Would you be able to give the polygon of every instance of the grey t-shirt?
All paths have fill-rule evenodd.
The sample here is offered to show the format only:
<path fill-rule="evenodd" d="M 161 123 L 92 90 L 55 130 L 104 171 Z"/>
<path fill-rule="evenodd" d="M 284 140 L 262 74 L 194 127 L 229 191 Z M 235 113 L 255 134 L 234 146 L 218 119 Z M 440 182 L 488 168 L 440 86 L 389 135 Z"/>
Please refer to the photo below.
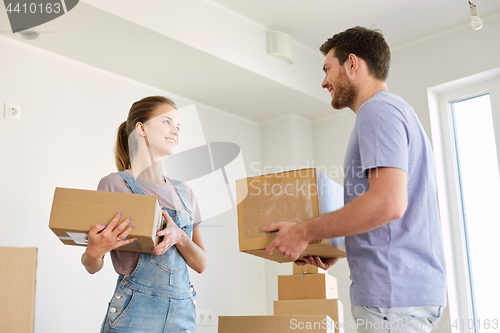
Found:
<path fill-rule="evenodd" d="M 378 167 L 392 167 L 406 170 L 408 177 L 408 206 L 404 216 L 370 232 L 346 237 L 346 249 L 352 282 L 350 292 L 352 305 L 379 307 L 446 306 L 446 278 L 444 252 L 436 195 L 435 163 L 430 143 L 412 107 L 400 97 L 387 92 L 379 92 L 361 106 L 357 114 L 354 128 L 349 141 L 344 164 L 344 200 L 346 205 L 369 188 L 366 170 Z"/>
<path fill-rule="evenodd" d="M 174 186 L 169 179 L 165 177 L 167 181 L 163 186 L 148 182 L 140 178 L 136 178 L 137 183 L 143 190 L 146 194 L 157 196 L 161 206 L 172 208 L 178 210 L 185 210 L 181 200 L 175 191 Z M 136 266 L 139 259 L 140 253 L 114 250 L 110 252 L 114 268 L 117 273 L 128 276 L 132 273 Z M 119 173 L 111 173 L 100 180 L 97 190 L 115 192 L 132 193 Z M 191 187 L 184 183 L 188 194 L 190 207 L 193 212 L 193 229 L 202 222 L 202 218 L 198 203 Z M 124 171 L 133 178 L 133 174 L 128 170 Z"/>

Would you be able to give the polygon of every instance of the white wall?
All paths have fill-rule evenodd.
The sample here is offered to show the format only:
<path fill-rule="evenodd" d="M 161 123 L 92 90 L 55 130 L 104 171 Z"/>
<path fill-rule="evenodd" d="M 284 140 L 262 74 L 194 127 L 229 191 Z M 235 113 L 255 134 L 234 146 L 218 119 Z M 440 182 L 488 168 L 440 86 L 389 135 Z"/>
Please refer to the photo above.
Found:
<path fill-rule="evenodd" d="M 102 271 L 90 276 L 79 262 L 84 248 L 63 245 L 47 226 L 55 186 L 88 189 L 95 189 L 100 178 L 116 170 L 112 154 L 117 126 L 125 119 L 132 102 L 148 95 L 155 94 L 170 96 L 181 106 L 192 105 L 194 101 L 75 62 L 0 36 L 0 105 L 9 102 L 21 105 L 23 113 L 20 123 L 0 117 L 0 172 L 4 177 L 0 200 L 1 221 L 0 246 L 38 247 L 37 287 L 35 315 L 35 333 L 76 332 L 98 332 L 114 287 L 116 275 L 108 258 Z M 203 223 L 218 226 L 202 228 L 208 254 L 209 266 L 201 276 L 191 272 L 192 279 L 198 292 L 198 309 L 214 311 L 215 315 L 265 314 L 265 296 L 264 261 L 239 252 L 237 242 L 236 208 Z M 251 172 L 250 163 L 260 160 L 260 129 L 257 123 L 232 116 L 204 105 L 196 104 L 206 137 L 210 141 L 227 141 L 236 143 L 241 147 L 247 170 Z M 210 327 L 200 327 L 198 333 L 217 332 L 217 325 Z"/>

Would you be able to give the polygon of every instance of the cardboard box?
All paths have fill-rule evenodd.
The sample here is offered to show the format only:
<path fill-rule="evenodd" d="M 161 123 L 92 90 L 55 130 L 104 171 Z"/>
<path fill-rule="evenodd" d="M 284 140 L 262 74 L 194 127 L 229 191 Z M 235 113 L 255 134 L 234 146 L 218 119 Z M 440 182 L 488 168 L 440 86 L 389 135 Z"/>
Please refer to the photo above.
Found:
<path fill-rule="evenodd" d="M 300 265 L 293 264 L 293 274 L 325 274 L 327 271 L 320 268 L 316 266 L 312 265 L 298 266 Z"/>
<path fill-rule="evenodd" d="M 266 255 L 265 250 L 275 237 L 277 233 L 267 233 L 262 230 L 263 226 L 282 221 L 298 222 L 322 214 L 340 209 L 343 205 L 343 188 L 318 170 L 309 168 L 259 176 L 236 180 L 237 199 L 239 203 L 237 207 L 240 251 L 278 262 L 290 262 L 294 260 L 280 254 L 276 249 L 272 255 Z M 344 236 L 339 238 L 316 240 L 312 241 L 299 258 L 306 254 L 315 255 L 326 258 L 339 257 L 345 257 Z"/>
<path fill-rule="evenodd" d="M 334 322 L 326 315 L 295 315 L 273 316 L 219 316 L 219 320 L 218 333 L 288 333 L 300 331 L 305 332 L 315 332 L 334 333 Z"/>
<path fill-rule="evenodd" d="M 33 333 L 34 327 L 35 294 L 36 276 L 37 254 L 37 248 L 22 248 L 0 247 L 0 266 L 2 270 L 2 274 L 0 274 L 0 293 L 1 297 L 0 308 L 0 332 Z"/>
<path fill-rule="evenodd" d="M 309 315 L 318 314 L 326 314 L 333 320 L 335 327 L 335 333 L 344 333 L 342 326 L 344 324 L 343 309 L 343 304 L 337 299 L 323 299 L 321 300 L 286 300 L 274 301 L 274 315 L 292 315 L 305 314 Z"/>
<path fill-rule="evenodd" d="M 316 299 L 338 299 L 338 294 L 337 279 L 329 274 L 300 274 L 296 275 L 290 275 L 278 276 L 278 300 L 284 300 Z"/>
<path fill-rule="evenodd" d="M 52 208 L 49 225 L 50 228 L 64 244 L 71 245 L 87 246 L 88 240 L 88 233 L 95 224 L 108 224 L 113 217 L 120 211 L 124 212 L 122 219 L 117 225 L 121 223 L 129 223 L 128 217 L 132 216 L 135 227 L 129 237 L 137 238 L 136 242 L 118 248 L 118 250 L 136 252 L 150 253 L 158 241 L 156 234 L 161 229 L 162 216 L 160 207 L 156 196 L 136 194 L 61 188 L 56 188 Z"/>

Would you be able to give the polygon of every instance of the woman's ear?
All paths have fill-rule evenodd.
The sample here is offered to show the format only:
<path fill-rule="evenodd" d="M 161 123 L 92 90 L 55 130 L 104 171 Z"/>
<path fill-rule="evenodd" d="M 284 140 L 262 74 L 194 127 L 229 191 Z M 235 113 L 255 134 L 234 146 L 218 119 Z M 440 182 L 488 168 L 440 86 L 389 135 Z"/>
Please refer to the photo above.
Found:
<path fill-rule="evenodd" d="M 144 126 L 144 124 L 140 122 L 137 122 L 135 126 L 135 129 L 138 135 L 144 137 L 146 137 L 146 132 Z"/>

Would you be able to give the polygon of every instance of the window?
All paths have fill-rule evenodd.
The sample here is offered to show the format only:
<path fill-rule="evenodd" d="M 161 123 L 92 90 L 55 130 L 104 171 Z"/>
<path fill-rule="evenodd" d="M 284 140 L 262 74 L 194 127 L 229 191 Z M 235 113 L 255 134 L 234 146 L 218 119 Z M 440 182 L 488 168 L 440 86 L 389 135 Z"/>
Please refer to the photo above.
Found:
<path fill-rule="evenodd" d="M 471 317 L 465 324 L 476 332 L 482 331 L 487 326 L 496 324 L 488 322 L 498 319 L 500 292 L 500 288 L 497 283 L 497 274 L 498 260 L 493 259 L 498 251 L 495 246 L 500 234 L 500 182 L 497 151 L 492 114 L 490 94 L 486 93 L 475 97 L 450 102 L 450 111 L 455 160 L 457 172 L 460 201 L 461 227 L 463 231 L 463 240 L 466 262 L 468 288 L 469 310 Z"/>
<path fill-rule="evenodd" d="M 495 327 L 500 330 L 500 288 L 497 281 L 500 273 L 496 243 L 500 243 L 500 173 L 499 169 L 500 129 L 500 69 L 486 74 L 490 77 L 478 83 L 478 76 L 474 77 L 475 82 L 467 87 L 464 80 L 428 89 L 433 145 L 436 160 L 438 187 L 438 198 L 445 246 L 448 277 L 449 327 L 453 333 L 470 333 L 487 332 Z"/>

